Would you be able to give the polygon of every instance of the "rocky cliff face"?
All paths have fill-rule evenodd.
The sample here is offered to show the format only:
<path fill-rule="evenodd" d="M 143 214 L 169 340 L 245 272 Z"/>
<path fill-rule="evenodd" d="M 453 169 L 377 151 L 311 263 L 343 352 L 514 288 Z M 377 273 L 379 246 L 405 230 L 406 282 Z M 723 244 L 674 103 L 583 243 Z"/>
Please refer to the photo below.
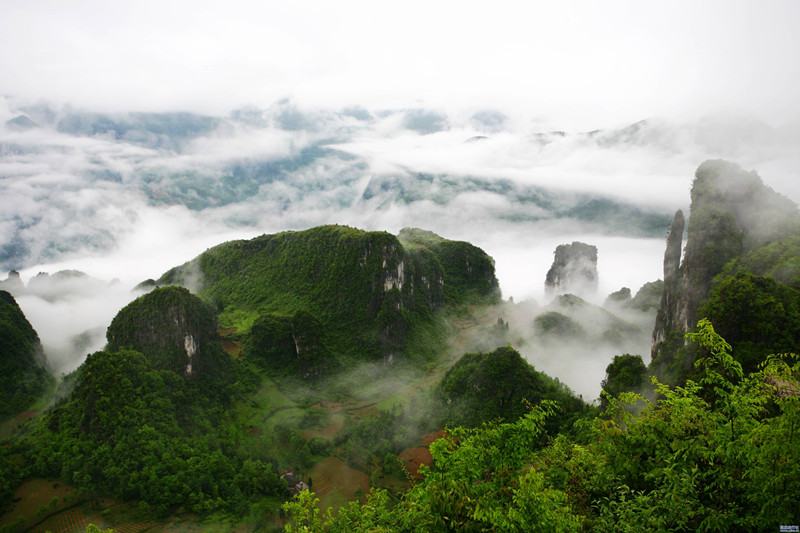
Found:
<path fill-rule="evenodd" d="M 434 266 L 437 262 L 441 266 L 442 274 L 438 280 L 429 280 L 425 275 L 419 280 L 427 285 L 438 282 L 442 287 L 444 299 L 440 302 L 434 302 L 435 307 L 439 307 L 446 301 L 457 304 L 476 303 L 497 303 L 501 295 L 498 281 L 496 277 L 494 260 L 480 248 L 467 242 L 444 239 L 432 232 L 415 228 L 405 228 L 400 231 L 398 238 L 408 253 L 417 257 L 418 262 L 427 252 L 432 256 L 424 260 L 428 265 L 425 270 L 435 271 Z"/>
<path fill-rule="evenodd" d="M 678 210 L 674 216 L 667 242 L 664 258 L 664 283 L 660 306 L 657 313 L 653 336 L 651 358 L 654 360 L 658 359 L 658 351 L 666 340 L 670 332 L 685 332 L 689 330 L 687 313 L 688 309 L 688 301 L 685 297 L 683 279 L 680 272 L 680 267 L 685 219 L 682 211 Z"/>
<path fill-rule="evenodd" d="M 546 276 L 545 285 L 545 291 L 548 296 L 568 293 L 583 295 L 591 294 L 597 291 L 598 283 L 597 260 L 597 247 L 576 241 L 570 244 L 559 245 L 554 252 L 554 261 Z"/>
<path fill-rule="evenodd" d="M 676 213 L 668 239 L 664 260 L 664 291 L 653 334 L 652 358 L 655 365 L 669 365 L 676 350 L 683 345 L 683 335 L 694 327 L 699 318 L 698 310 L 709 294 L 713 279 L 731 260 L 797 232 L 800 227 L 800 215 L 795 204 L 765 185 L 756 173 L 744 171 L 740 166 L 729 162 L 716 160 L 703 162 L 697 170 L 691 193 L 691 204 L 684 257 L 680 263 L 680 250 L 684 225 L 682 212 Z"/>

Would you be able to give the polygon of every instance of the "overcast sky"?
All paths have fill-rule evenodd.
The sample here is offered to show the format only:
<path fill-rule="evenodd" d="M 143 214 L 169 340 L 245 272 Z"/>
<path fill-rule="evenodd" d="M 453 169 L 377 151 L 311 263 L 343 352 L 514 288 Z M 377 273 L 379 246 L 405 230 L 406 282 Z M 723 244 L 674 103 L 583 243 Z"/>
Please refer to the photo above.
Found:
<path fill-rule="evenodd" d="M 41 98 L 98 110 L 186 110 L 221 113 L 243 105 L 266 106 L 280 98 L 293 97 L 304 105 L 393 107 L 415 105 L 467 109 L 493 107 L 514 115 L 523 109 L 530 118 L 566 129 L 609 127 L 653 116 L 678 116 L 722 109 L 750 112 L 776 126 L 800 117 L 800 2 L 767 0 L 673 1 L 668 2 L 612 1 L 465 1 L 407 0 L 402 2 L 305 0 L 287 2 L 205 1 L 4 0 L 0 9 L 0 93 L 30 100 Z"/>

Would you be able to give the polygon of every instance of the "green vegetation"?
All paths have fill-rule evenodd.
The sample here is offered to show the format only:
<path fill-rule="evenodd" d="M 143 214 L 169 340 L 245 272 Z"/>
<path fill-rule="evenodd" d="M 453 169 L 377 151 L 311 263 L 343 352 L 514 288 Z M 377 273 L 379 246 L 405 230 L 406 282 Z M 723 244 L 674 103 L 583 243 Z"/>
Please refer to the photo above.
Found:
<path fill-rule="evenodd" d="M 406 247 L 395 237 L 385 232 L 367 232 L 341 226 L 325 226 L 303 231 L 266 235 L 247 241 L 229 242 L 210 249 L 193 261 L 164 274 L 158 283 L 200 287 L 197 294 L 217 308 L 222 326 L 236 329 L 244 338 L 245 356 L 279 372 L 295 371 L 303 378 L 318 377 L 334 369 L 350 367 L 359 362 L 381 360 L 393 361 L 398 357 L 427 360 L 443 347 L 442 323 L 436 312 L 446 303 L 494 302 L 500 299 L 493 262 L 482 250 L 466 243 L 449 241 L 428 232 L 409 230 L 402 232 Z M 297 343 L 298 334 L 305 339 L 304 347 Z"/>
<path fill-rule="evenodd" d="M 601 405 L 606 408 L 609 402 L 609 398 L 617 398 L 622 392 L 642 392 L 643 386 L 647 385 L 647 368 L 639 355 L 624 354 L 615 356 L 610 364 L 606 367 L 606 377 L 601 383 L 604 394 L 601 397 Z"/>
<path fill-rule="evenodd" d="M 780 524 L 796 524 L 800 507 L 800 436 L 797 431 L 800 415 L 796 381 L 800 371 L 796 356 L 770 356 L 759 371 L 746 376 L 708 321 L 702 321 L 690 337 L 706 355 L 698 360 L 699 379 L 674 388 L 655 383 L 661 399 L 654 403 L 630 392 L 611 400 L 605 414 L 586 424 L 578 441 L 562 435 L 543 448 L 539 445 L 546 419 L 554 415 L 553 403 L 543 402 L 512 423 L 490 423 L 474 429 L 457 428 L 431 446 L 434 462 L 421 481 L 396 500 L 386 491 L 372 490 L 364 504 L 352 503 L 336 515 L 320 513 L 310 492 L 283 506 L 290 519 L 286 531 L 582 531 L 728 531 L 777 530 Z M 646 405 L 638 416 L 631 415 L 626 406 L 640 401 Z M 794 384 L 782 389 L 764 384 L 768 381 Z"/>
<path fill-rule="evenodd" d="M 7 291 L 0 291 L 0 421 L 5 419 L 28 408 L 41 396 L 46 392 L 53 383 L 53 379 L 43 366 L 43 355 L 39 337 L 28 321 L 12 296 Z"/>
<path fill-rule="evenodd" d="M 723 279 L 735 276 L 738 272 L 748 272 L 756 275 L 774 278 L 778 282 L 800 290 L 800 235 L 793 235 L 764 246 L 734 259 L 726 265 L 719 277 Z"/>
<path fill-rule="evenodd" d="M 581 341 L 627 350 L 625 342 L 642 335 L 641 328 L 572 295 L 561 296 L 523 322 L 514 317 L 512 304 L 501 305 L 492 261 L 481 249 L 418 229 L 405 229 L 398 235 L 328 226 L 222 244 L 163 275 L 154 290 L 123 308 L 108 329 L 108 345 L 62 381 L 54 407 L 26 423 L 0 446 L 0 504 L 10 503 L 14 488 L 27 478 L 48 478 L 75 485 L 91 498 L 117 497 L 154 522 L 168 515 L 225 523 L 224 529 L 250 531 L 277 527 L 281 504 L 289 498 L 287 483 L 277 475 L 289 471 L 313 487 L 282 505 L 287 531 L 687 531 L 775 529 L 779 524 L 797 523 L 800 504 L 798 357 L 766 354 L 800 351 L 800 295 L 796 282 L 796 239 L 786 237 L 732 258 L 715 278 L 697 328 L 686 338 L 674 331 L 666 338 L 678 354 L 668 362 L 679 377 L 668 385 L 647 381 L 647 369 L 639 355 L 617 355 L 607 367 L 601 408 L 587 406 L 562 383 L 536 370 L 507 342 L 525 337 L 520 328 L 533 329 L 539 349 L 552 350 Z M 635 298 L 625 289 L 610 299 L 622 311 L 652 311 L 663 282 L 643 286 Z M 18 347 L 36 338 L 30 325 L 0 339 Z M 14 528 L 44 518 L 52 509 L 45 499 Z M 1 313 L 3 328 L 20 317 Z M 756 240 L 740 232 L 743 250 Z"/>
<path fill-rule="evenodd" d="M 747 372 L 755 370 L 766 353 L 797 350 L 797 313 L 798 267 L 800 263 L 800 211 L 794 203 L 765 185 L 755 172 L 747 172 L 737 165 L 724 161 L 705 161 L 697 170 L 691 193 L 692 200 L 684 258 L 672 284 L 665 293 L 665 308 L 660 310 L 659 317 L 667 322 L 657 324 L 660 343 L 654 349 L 653 371 L 662 381 L 678 384 L 693 374 L 693 363 L 698 355 L 693 348 L 684 345 L 682 336 L 702 316 L 707 316 L 735 347 L 736 356 Z"/>
<path fill-rule="evenodd" d="M 637 292 L 630 302 L 630 308 L 644 312 L 654 311 L 659 308 L 664 285 L 662 280 L 645 283 Z"/>
<path fill-rule="evenodd" d="M 489 353 L 467 353 L 447 372 L 438 386 L 437 392 L 444 404 L 444 423 L 450 426 L 476 427 L 487 421 L 496 420 L 504 422 L 514 421 L 528 411 L 528 406 L 537 404 L 544 400 L 551 400 L 559 403 L 561 415 L 559 419 L 566 427 L 571 418 L 585 410 L 585 404 L 574 396 L 565 385 L 543 373 L 537 371 L 513 348 L 506 346 Z"/>
<path fill-rule="evenodd" d="M 554 311 L 550 311 L 539 314 L 534 320 L 534 330 L 538 336 L 544 339 L 550 339 L 558 342 L 562 339 L 582 339 L 587 337 L 587 333 L 580 323 L 561 313 Z"/>
<path fill-rule="evenodd" d="M 493 259 L 480 249 L 469 243 L 444 239 L 432 232 L 415 228 L 403 228 L 397 237 L 404 246 L 413 250 L 430 250 L 441 265 L 444 272 L 444 293 L 449 302 L 458 304 L 479 303 L 499 303 L 500 293 L 498 282 L 495 276 Z"/>
<path fill-rule="evenodd" d="M 237 328 L 241 334 L 248 334 L 241 322 L 231 323 L 230 318 L 246 313 L 253 317 L 267 315 L 294 317 L 299 311 L 318 325 L 315 336 L 323 339 L 335 362 L 349 362 L 378 359 L 391 356 L 397 347 L 406 352 L 410 337 L 432 323 L 434 304 L 441 299 L 441 271 L 418 271 L 419 261 L 405 254 L 396 238 L 387 233 L 375 232 L 370 233 L 340 226 L 326 226 L 304 231 L 267 235 L 248 241 L 229 242 L 208 250 L 191 263 L 169 271 L 158 283 L 192 284 L 192 275 L 202 276 L 201 297 L 213 304 L 220 313 L 221 324 Z M 264 343 L 259 339 L 253 339 L 245 345 L 256 346 Z M 432 281 L 427 286 L 419 279 L 425 275 Z M 247 357 L 264 358 L 262 354 L 245 353 Z"/>
<path fill-rule="evenodd" d="M 243 514 L 250 503 L 260 498 L 282 496 L 286 488 L 278 478 L 273 465 L 248 455 L 238 444 L 238 436 L 227 431 L 223 422 L 230 405 L 230 391 L 221 386 L 209 391 L 210 382 L 187 379 L 178 373 L 160 368 L 148 357 L 136 351 L 122 350 L 115 352 L 98 352 L 89 356 L 77 372 L 77 382 L 72 394 L 47 413 L 28 442 L 33 449 L 28 453 L 29 475 L 50 476 L 81 487 L 124 499 L 143 502 L 160 514 L 179 507 L 202 515 L 219 510 Z"/>
<path fill-rule="evenodd" d="M 800 353 L 800 291 L 777 282 L 773 278 L 756 276 L 745 272 L 740 272 L 733 277 L 721 282 L 712 289 L 708 299 L 701 308 L 701 312 L 711 320 L 715 327 L 734 347 L 737 359 L 747 373 L 754 371 L 761 362 L 765 353 L 780 353 L 791 352 Z"/>
<path fill-rule="evenodd" d="M 107 331 L 108 350 L 114 351 L 129 347 L 139 351 L 151 359 L 157 368 L 206 379 L 210 377 L 217 381 L 227 380 L 231 367 L 230 357 L 219 347 L 216 319 L 213 309 L 183 287 L 162 287 L 142 296 L 126 306 L 116 315 Z"/>

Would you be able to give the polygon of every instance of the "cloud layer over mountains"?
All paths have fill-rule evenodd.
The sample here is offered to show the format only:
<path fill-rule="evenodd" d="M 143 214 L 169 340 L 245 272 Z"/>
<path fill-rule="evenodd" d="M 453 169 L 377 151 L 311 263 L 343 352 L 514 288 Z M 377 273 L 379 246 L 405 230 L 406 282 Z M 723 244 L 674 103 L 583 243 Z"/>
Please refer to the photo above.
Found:
<path fill-rule="evenodd" d="M 0 113 L 4 126 L 0 149 L 0 236 L 0 268 L 17 269 L 118 252 L 135 256 L 160 255 L 159 248 L 180 250 L 183 243 L 212 244 L 227 235 L 248 235 L 336 223 L 395 232 L 405 226 L 419 226 L 488 247 L 505 241 L 531 244 L 567 235 L 607 235 L 626 238 L 663 239 L 671 212 L 686 205 L 694 168 L 704 159 L 725 156 L 760 171 L 766 183 L 797 199 L 800 194 L 789 168 L 798 162 L 796 124 L 777 130 L 753 119 L 741 117 L 710 117 L 684 125 L 649 119 L 621 129 L 578 133 L 544 132 L 515 125 L 512 119 L 494 110 L 457 118 L 426 109 L 378 111 L 356 108 L 334 111 L 301 109 L 290 101 L 280 101 L 266 110 L 242 109 L 221 118 L 184 113 L 152 114 L 99 114 L 43 105 L 18 106 L 6 99 Z M 127 277 L 124 268 L 118 272 L 97 272 L 106 277 Z"/>
<path fill-rule="evenodd" d="M 800 199 L 795 170 L 800 162 L 797 123 L 776 129 L 746 116 L 716 116 L 680 123 L 652 118 L 621 128 L 585 132 L 541 131 L 535 124 L 492 110 L 454 115 L 438 109 L 308 109 L 284 99 L 265 109 L 243 108 L 219 117 L 186 113 L 94 113 L 50 104 L 24 105 L 7 97 L 0 104 L 0 270 L 19 269 L 26 283 L 40 271 L 80 270 L 106 283 L 46 298 L 32 291 L 19 300 L 55 360 L 64 353 L 64 370 L 75 366 L 73 351 L 98 349 L 103 344 L 103 331 L 118 309 L 134 296 L 129 289 L 225 240 L 327 224 L 340 224 L 395 233 L 407 225 L 431 230 L 447 238 L 472 242 L 493 255 L 504 297 L 542 299 L 545 275 L 557 245 L 579 240 L 598 247 L 599 290 L 596 303 L 624 285 L 636 291 L 642 284 L 660 278 L 664 242 L 673 211 L 688 208 L 688 192 L 696 165 L 708 158 L 728 158 L 759 172 L 765 182 L 796 201 Z"/>

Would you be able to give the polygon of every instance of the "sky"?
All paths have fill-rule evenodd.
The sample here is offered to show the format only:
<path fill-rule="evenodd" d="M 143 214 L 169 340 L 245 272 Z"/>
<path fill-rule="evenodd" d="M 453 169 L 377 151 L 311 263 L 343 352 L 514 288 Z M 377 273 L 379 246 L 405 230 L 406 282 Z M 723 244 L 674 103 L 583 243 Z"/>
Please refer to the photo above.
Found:
<path fill-rule="evenodd" d="M 226 240 L 332 223 L 395 233 L 411 225 L 481 246 L 494 258 L 504 297 L 542 299 L 543 281 L 556 245 L 578 240 L 598 246 L 600 285 L 595 304 L 624 285 L 634 290 L 660 277 L 665 234 L 641 237 L 555 222 L 509 222 L 533 207 L 516 203 L 513 196 L 463 189 L 439 204 L 424 195 L 441 195 L 445 185 L 405 189 L 424 198 L 405 204 L 390 196 L 362 201 L 373 180 L 424 174 L 502 181 L 521 193 L 543 186 L 566 205 L 578 194 L 603 195 L 668 217 L 677 209 L 688 210 L 692 173 L 704 159 L 722 157 L 757 171 L 767 184 L 800 203 L 800 1 L 499 1 L 492 2 L 417 0 L 401 2 L 296 0 L 291 2 L 197 1 L 0 0 L 0 185 L 0 247 L 17 231 L 34 253 L 21 270 L 26 283 L 40 271 L 79 269 L 100 280 L 121 280 L 101 294 L 75 292 L 55 303 L 29 294 L 19 301 L 50 353 L 64 358 L 57 368 L 69 371 L 80 363 L 71 347 L 74 334 L 92 330 L 95 348 L 102 347 L 104 326 L 132 296 L 129 288 Z M 73 110 L 109 113 L 186 111 L 226 118 L 221 128 L 190 139 L 173 151 L 136 142 L 67 134 L 53 125 L 23 132 L 1 126 L 27 104 L 45 103 L 63 116 Z M 192 178 L 213 188 L 217 179 L 241 161 L 279 161 L 331 137 L 341 138 L 329 147 L 353 157 L 324 156 L 280 181 L 260 184 L 254 197 L 202 210 L 190 209 Z M 407 127 L 410 109 L 443 117 L 445 128 L 425 135 Z M 495 132 L 474 125 L 475 112 L 499 112 L 506 120 Z M 236 109 L 264 110 L 258 127 L 229 119 Z M 623 143 L 605 136 L 645 119 L 648 125 Z M 282 113 L 304 117 L 312 127 L 296 130 L 276 126 Z M 353 106 L 369 110 L 374 120 L 363 122 L 329 112 Z M 86 240 L 98 245 L 72 253 L 71 244 Z M 152 201 L 161 194 L 182 200 L 164 204 Z M 566 131 L 565 137 L 551 135 L 541 142 L 541 132 Z M 590 377 L 595 389 L 605 362 Z"/>
<path fill-rule="evenodd" d="M 740 0 L 649 2 L 627 1 L 502 1 L 492 2 L 417 0 L 400 2 L 302 0 L 286 2 L 122 0 L 114 1 L 4 0 L 0 20 L 2 94 L 33 99 L 41 98 L 99 110 L 151 111 L 182 110 L 221 113 L 243 105 L 265 106 L 283 97 L 293 97 L 305 105 L 391 107 L 419 104 L 454 109 L 492 108 L 566 129 L 592 129 L 628 123 L 652 116 L 677 116 L 721 109 L 754 114 L 775 126 L 800 118 L 800 102 L 795 93 L 800 81 L 800 4 L 790 0 L 744 1 Z"/>

